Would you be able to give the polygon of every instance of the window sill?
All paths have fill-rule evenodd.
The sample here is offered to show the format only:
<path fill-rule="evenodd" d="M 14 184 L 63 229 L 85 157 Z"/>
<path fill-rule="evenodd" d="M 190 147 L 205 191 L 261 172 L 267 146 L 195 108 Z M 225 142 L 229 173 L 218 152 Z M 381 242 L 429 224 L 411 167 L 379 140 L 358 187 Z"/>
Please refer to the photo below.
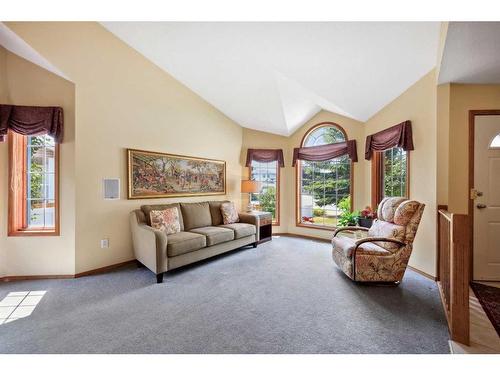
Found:
<path fill-rule="evenodd" d="M 335 226 L 313 225 L 307 224 L 304 224 L 299 222 L 295 224 L 297 225 L 295 226 L 300 227 L 312 229 L 326 230 L 330 231 L 334 231 L 339 228 Z"/>
<path fill-rule="evenodd" d="M 40 237 L 49 236 L 58 236 L 60 235 L 59 230 L 55 229 L 51 230 L 46 230 L 42 229 L 38 230 L 34 229 L 29 229 L 31 230 L 21 230 L 9 231 L 8 236 L 11 237 L 25 237 L 42 236 Z"/>

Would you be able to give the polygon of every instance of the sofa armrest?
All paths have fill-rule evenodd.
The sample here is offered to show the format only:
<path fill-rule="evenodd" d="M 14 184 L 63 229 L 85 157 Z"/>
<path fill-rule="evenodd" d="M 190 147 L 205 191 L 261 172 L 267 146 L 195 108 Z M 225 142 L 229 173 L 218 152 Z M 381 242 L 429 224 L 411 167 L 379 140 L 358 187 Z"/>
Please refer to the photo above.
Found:
<path fill-rule="evenodd" d="M 259 230 L 260 226 L 260 219 L 258 215 L 254 215 L 250 213 L 239 213 L 239 218 L 241 223 L 243 223 L 252 224 L 256 226 L 256 242 L 260 241 L 260 234 Z"/>
<path fill-rule="evenodd" d="M 167 237 L 165 233 L 155 229 L 139 221 L 137 212 L 133 211 L 130 215 L 130 219 L 132 234 L 134 253 L 137 260 L 138 260 L 153 272 L 157 274 L 161 273 L 167 270 L 167 256 L 166 252 L 167 248 Z"/>

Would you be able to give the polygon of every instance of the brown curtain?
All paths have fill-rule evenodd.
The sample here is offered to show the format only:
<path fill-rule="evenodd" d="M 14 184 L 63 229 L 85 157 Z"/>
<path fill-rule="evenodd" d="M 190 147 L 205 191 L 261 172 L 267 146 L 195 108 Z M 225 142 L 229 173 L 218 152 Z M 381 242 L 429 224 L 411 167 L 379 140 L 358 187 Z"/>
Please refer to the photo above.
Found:
<path fill-rule="evenodd" d="M 406 151 L 413 150 L 414 148 L 412 137 L 412 132 L 411 121 L 406 121 L 371 135 L 367 136 L 365 147 L 365 159 L 370 161 L 373 151 L 383 151 L 395 147 L 401 147 Z"/>
<path fill-rule="evenodd" d="M 260 162 L 268 162 L 277 161 L 280 167 L 284 167 L 284 160 L 283 153 L 282 149 L 248 149 L 246 163 L 246 167 L 250 167 L 253 160 Z"/>
<path fill-rule="evenodd" d="M 42 135 L 47 134 L 53 137 L 57 143 L 61 143 L 63 138 L 63 110 L 59 107 L 47 107 L 25 106 L 6 105 L 0 104 L 0 142 L 4 141 L 9 129 L 17 133 L 24 135 Z"/>
<path fill-rule="evenodd" d="M 294 148 L 293 161 L 292 166 L 296 165 L 297 160 L 318 161 L 324 161 L 339 157 L 347 154 L 354 163 L 358 161 L 357 155 L 356 142 L 355 140 L 349 140 L 349 141 L 325 145 L 308 147 Z"/>

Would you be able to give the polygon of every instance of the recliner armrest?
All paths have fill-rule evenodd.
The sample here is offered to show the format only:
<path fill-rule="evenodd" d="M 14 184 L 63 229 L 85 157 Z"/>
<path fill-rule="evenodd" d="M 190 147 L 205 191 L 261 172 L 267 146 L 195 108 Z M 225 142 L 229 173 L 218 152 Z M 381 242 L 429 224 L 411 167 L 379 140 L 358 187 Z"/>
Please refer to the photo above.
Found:
<path fill-rule="evenodd" d="M 393 243 L 398 244 L 400 248 L 405 246 L 407 245 L 403 242 L 392 238 L 376 237 L 367 237 L 356 241 L 355 244 L 356 245 L 355 250 L 363 243 L 372 242 L 376 243 L 377 242 L 389 242 Z"/>
<path fill-rule="evenodd" d="M 368 231 L 369 229 L 364 227 L 356 226 L 349 226 L 345 227 L 337 228 L 334 233 L 333 237 L 336 237 L 337 234 L 343 231 L 356 231 L 360 230 L 361 231 Z"/>

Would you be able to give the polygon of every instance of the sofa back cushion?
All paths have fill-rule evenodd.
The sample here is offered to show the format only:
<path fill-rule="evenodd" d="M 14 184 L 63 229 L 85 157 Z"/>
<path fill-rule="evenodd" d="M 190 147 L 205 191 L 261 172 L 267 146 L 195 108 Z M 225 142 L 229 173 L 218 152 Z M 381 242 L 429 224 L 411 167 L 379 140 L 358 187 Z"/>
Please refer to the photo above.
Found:
<path fill-rule="evenodd" d="M 184 230 L 188 231 L 194 228 L 204 227 L 212 225 L 212 218 L 208 202 L 198 202 L 194 203 L 180 203 L 184 226 Z"/>
<path fill-rule="evenodd" d="M 145 205 L 141 206 L 141 210 L 142 210 L 145 216 L 146 224 L 150 226 L 151 226 L 150 214 L 152 210 L 159 211 L 161 211 L 167 208 L 177 207 L 179 214 L 179 218 L 180 230 L 182 231 L 184 230 L 183 217 L 182 217 L 179 203 L 173 203 L 171 204 L 165 204 L 149 205 Z"/>
<path fill-rule="evenodd" d="M 209 201 L 209 206 L 212 219 L 212 225 L 215 226 L 222 225 L 223 223 L 223 219 L 221 211 L 221 204 L 229 202 L 230 201 Z"/>

